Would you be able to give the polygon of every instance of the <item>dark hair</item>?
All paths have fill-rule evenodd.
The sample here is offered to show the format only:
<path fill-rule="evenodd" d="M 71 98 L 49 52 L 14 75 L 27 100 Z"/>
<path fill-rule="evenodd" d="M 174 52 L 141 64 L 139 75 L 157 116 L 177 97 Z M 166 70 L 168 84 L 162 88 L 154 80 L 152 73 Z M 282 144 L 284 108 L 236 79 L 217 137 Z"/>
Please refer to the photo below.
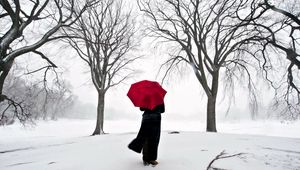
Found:
<path fill-rule="evenodd" d="M 145 111 L 147 109 L 145 108 L 140 107 L 140 111 Z"/>

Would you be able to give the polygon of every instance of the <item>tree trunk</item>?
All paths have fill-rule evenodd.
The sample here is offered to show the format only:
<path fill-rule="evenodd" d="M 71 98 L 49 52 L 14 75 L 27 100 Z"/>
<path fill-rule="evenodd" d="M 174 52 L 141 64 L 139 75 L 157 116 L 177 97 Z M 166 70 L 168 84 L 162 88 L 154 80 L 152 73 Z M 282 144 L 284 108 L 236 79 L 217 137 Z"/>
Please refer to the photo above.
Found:
<path fill-rule="evenodd" d="M 209 132 L 217 132 L 216 127 L 216 116 L 215 112 L 216 104 L 216 96 L 213 96 L 208 98 L 207 107 L 207 124 L 206 131 Z"/>
<path fill-rule="evenodd" d="M 10 61 L 10 62 L 2 66 L 0 66 L 1 67 L 0 74 L 1 74 L 0 77 L 0 103 L 5 100 L 5 96 L 3 96 L 3 88 L 5 81 L 6 78 L 8 74 L 12 67 L 13 63 L 13 61 Z"/>
<path fill-rule="evenodd" d="M 104 118 L 104 111 L 105 99 L 104 101 L 105 97 L 105 93 L 103 92 L 98 92 L 98 99 L 97 112 L 97 116 L 96 127 L 92 135 L 97 135 L 104 134 L 103 126 Z"/>
<path fill-rule="evenodd" d="M 209 132 L 217 132 L 216 125 L 216 102 L 217 98 L 218 88 L 219 71 L 218 71 L 213 74 L 211 95 L 209 97 L 208 95 L 207 108 L 207 124 L 206 131 Z"/>

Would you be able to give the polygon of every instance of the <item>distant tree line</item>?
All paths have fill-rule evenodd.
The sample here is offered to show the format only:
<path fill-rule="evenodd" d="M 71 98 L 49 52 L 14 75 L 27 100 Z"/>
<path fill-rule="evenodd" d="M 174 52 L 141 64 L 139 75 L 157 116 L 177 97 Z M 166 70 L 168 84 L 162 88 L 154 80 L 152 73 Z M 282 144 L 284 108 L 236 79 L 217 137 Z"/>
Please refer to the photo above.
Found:
<path fill-rule="evenodd" d="M 64 80 L 61 80 L 57 77 L 55 77 L 51 80 L 54 82 L 45 84 L 45 81 L 35 80 L 30 80 L 23 75 L 18 74 L 18 69 L 13 69 L 8 75 L 4 87 L 3 92 L 10 95 L 10 99 L 14 101 L 12 102 L 9 100 L 0 103 L 0 125 L 5 125 L 14 123 L 16 119 L 22 123 L 33 123 L 37 120 L 55 120 L 59 117 L 63 117 L 72 108 L 75 96 L 72 93 L 70 84 Z M 47 81 L 51 81 L 49 77 Z M 12 104 L 15 107 L 11 107 Z"/>

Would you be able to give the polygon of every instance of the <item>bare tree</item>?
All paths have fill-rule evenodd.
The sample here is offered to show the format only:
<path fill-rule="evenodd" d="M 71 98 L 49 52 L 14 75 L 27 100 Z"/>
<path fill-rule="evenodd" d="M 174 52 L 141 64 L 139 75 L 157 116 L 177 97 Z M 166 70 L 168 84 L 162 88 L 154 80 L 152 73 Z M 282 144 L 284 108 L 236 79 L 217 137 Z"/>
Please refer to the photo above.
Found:
<path fill-rule="evenodd" d="M 269 2 L 269 0 L 265 0 L 259 4 L 263 12 L 267 13 L 270 12 L 274 16 L 278 16 L 281 20 L 281 31 L 279 31 L 273 27 L 269 27 L 265 24 L 261 24 L 270 32 L 271 36 L 267 37 L 266 38 L 262 52 L 264 59 L 271 56 L 268 55 L 270 50 L 269 45 L 278 50 L 277 55 L 286 58 L 289 62 L 286 69 L 287 73 L 285 74 L 287 86 L 284 87 L 287 89 L 282 89 L 278 86 L 274 85 L 276 80 L 270 80 L 267 73 L 268 69 L 263 67 L 266 73 L 266 77 L 270 82 L 276 91 L 276 95 L 280 98 L 276 100 L 276 104 L 280 103 L 281 97 L 287 105 L 283 110 L 284 116 L 290 119 L 295 119 L 300 118 L 300 79 L 299 75 L 300 71 L 300 22 L 299 18 L 300 14 L 300 6 L 297 7 L 298 1 L 285 1 L 283 8 L 277 7 Z M 280 94 L 280 90 L 286 91 Z"/>
<path fill-rule="evenodd" d="M 251 1 L 235 0 L 165 0 L 161 1 L 139 0 L 139 4 L 140 10 L 144 12 L 151 24 L 148 28 L 150 36 L 164 39 L 164 41 L 176 46 L 177 48 L 166 63 L 169 65 L 166 75 L 181 62 L 187 62 L 192 68 L 207 97 L 207 125 L 206 130 L 212 132 L 216 132 L 216 104 L 219 85 L 220 74 L 225 72 L 220 70 L 225 67 L 225 71 L 231 70 L 234 66 L 236 71 L 244 72 L 248 80 L 248 85 L 252 90 L 253 84 L 250 72 L 247 68 L 248 64 L 244 57 L 247 53 L 251 40 L 257 39 L 257 32 L 253 26 L 248 26 L 249 21 L 245 20 L 241 20 L 237 17 L 240 13 L 244 13 L 244 18 L 250 18 L 253 14 L 247 12 L 251 5 Z M 251 92 L 252 96 L 251 99 L 255 100 L 255 96 Z M 230 74 L 232 77 L 234 74 Z"/>
<path fill-rule="evenodd" d="M 131 16 L 131 11 L 125 11 L 124 5 L 122 1 L 107 0 L 103 0 L 96 5 L 90 8 L 81 16 L 76 24 L 64 32 L 71 37 L 77 37 L 69 39 L 69 43 L 76 51 L 79 56 L 89 67 L 93 84 L 98 93 L 97 118 L 96 127 L 93 133 L 95 135 L 104 134 L 103 126 L 104 118 L 105 95 L 108 90 L 109 89 L 119 84 L 131 75 L 131 69 L 127 66 L 139 57 L 127 55 L 130 51 L 134 49 L 137 44 L 134 36 L 135 30 L 135 22 Z"/>
<path fill-rule="evenodd" d="M 274 102 L 276 106 L 282 106 L 283 102 L 286 105 L 282 111 L 283 115 L 291 119 L 295 119 L 299 118 L 300 106 L 300 79 L 299 74 L 300 63 L 299 59 L 300 55 L 299 50 L 300 46 L 300 34 L 299 6 L 297 7 L 298 1 L 293 0 L 278 2 L 273 2 L 276 4 L 272 4 L 267 0 L 262 0 L 258 1 L 254 0 L 253 1 L 250 13 L 252 13 L 251 17 L 246 18 L 239 16 L 240 20 L 248 20 L 250 25 L 254 26 L 259 33 L 258 36 L 261 37 L 252 41 L 252 49 L 250 50 L 259 66 L 262 70 L 266 79 L 270 83 L 272 88 L 275 89 L 275 98 Z"/>
<path fill-rule="evenodd" d="M 38 56 L 47 61 L 48 65 L 35 71 L 38 71 L 43 69 L 56 68 L 57 66 L 46 56 L 38 49 L 46 43 L 56 40 L 64 37 L 56 34 L 59 29 L 63 28 L 70 27 L 78 18 L 88 6 L 92 5 L 93 1 L 88 1 L 84 2 L 77 0 L 21 0 L 23 1 L 15 0 L 1 0 L 0 3 L 0 66 L 0 103 L 5 100 L 9 101 L 11 106 L 14 106 L 16 111 L 17 111 L 20 105 L 9 98 L 9 94 L 3 94 L 3 86 L 6 78 L 14 63 L 14 60 L 22 55 L 31 53 Z M 75 6 L 80 7 L 79 12 L 75 18 L 74 16 Z M 77 5 L 81 3 L 82 5 Z"/>

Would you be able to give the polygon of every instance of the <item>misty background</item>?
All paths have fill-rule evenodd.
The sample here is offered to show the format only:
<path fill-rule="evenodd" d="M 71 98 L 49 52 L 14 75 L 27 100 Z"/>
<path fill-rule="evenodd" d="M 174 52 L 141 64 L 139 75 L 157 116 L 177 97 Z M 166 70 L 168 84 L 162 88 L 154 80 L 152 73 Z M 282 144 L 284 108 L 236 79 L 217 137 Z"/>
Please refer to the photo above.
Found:
<path fill-rule="evenodd" d="M 74 101 L 71 107 L 66 110 L 65 113 L 56 115 L 63 118 L 90 119 L 96 119 L 97 93 L 91 81 L 89 69 L 78 57 L 72 49 L 63 44 L 56 43 L 47 45 L 44 50 L 53 60 L 58 66 L 58 71 L 60 74 L 60 79 L 66 80 L 70 90 L 74 96 Z M 106 95 L 105 112 L 105 119 L 110 120 L 140 120 L 142 113 L 138 108 L 133 106 L 126 94 L 129 89 L 131 84 L 137 81 L 144 80 L 153 80 L 161 82 L 161 78 L 165 71 L 164 69 L 159 71 L 161 64 L 168 56 L 155 42 L 144 40 L 138 52 L 144 56 L 132 65 L 136 72 L 135 76 L 127 80 L 123 83 L 116 87 L 111 88 Z M 201 87 L 190 67 L 182 68 L 178 74 L 171 75 L 162 86 L 168 91 L 165 97 L 166 111 L 163 115 L 165 121 L 196 120 L 203 122 L 206 120 L 206 99 Z M 232 121 L 251 120 L 251 109 L 249 105 L 248 94 L 248 90 L 245 83 L 236 87 L 233 94 L 221 88 L 218 95 L 217 110 L 217 119 L 221 121 Z M 257 113 L 256 119 L 277 119 L 278 112 L 272 110 L 272 98 L 274 94 L 272 90 L 264 80 L 257 79 L 258 98 L 259 109 Z M 35 67 L 39 67 L 40 61 L 37 59 L 32 66 L 31 61 L 25 57 L 17 60 L 18 65 L 23 65 L 27 63 L 26 70 L 34 70 Z M 32 79 L 42 79 L 43 72 L 28 76 L 28 82 Z M 25 74 L 28 71 L 20 72 L 19 75 Z M 225 83 L 221 80 L 220 87 Z"/>
<path fill-rule="evenodd" d="M 164 120 L 169 121 L 196 120 L 202 122 L 206 122 L 206 107 L 207 99 L 203 90 L 199 82 L 195 76 L 192 67 L 186 64 L 182 65 L 162 82 L 167 67 L 160 67 L 169 57 L 170 53 L 173 49 L 146 36 L 143 32 L 147 23 L 143 22 L 142 12 L 139 11 L 136 3 L 128 0 L 125 4 L 129 7 L 133 9 L 131 14 L 137 22 L 137 35 L 140 41 L 138 46 L 130 55 L 142 56 L 130 66 L 132 70 L 135 70 L 135 74 L 128 79 L 117 86 L 110 88 L 105 97 L 105 113 L 104 115 L 106 120 L 140 120 L 142 112 L 132 104 L 126 95 L 131 84 L 137 81 L 144 80 L 154 80 L 160 82 L 167 91 L 165 98 L 166 112 L 163 114 Z M 46 61 L 29 53 L 15 59 L 15 64 L 10 74 L 12 80 L 6 84 L 8 92 L 13 92 L 14 96 L 21 100 L 28 100 L 25 95 L 26 88 L 28 92 L 36 93 L 36 96 L 44 96 L 42 89 L 52 91 L 54 96 L 68 96 L 60 101 L 53 97 L 51 102 L 47 106 L 46 100 L 42 97 L 31 98 L 30 100 L 35 100 L 30 107 L 34 107 L 40 102 L 42 107 L 37 107 L 35 111 L 37 115 L 45 110 L 49 109 L 52 114 L 40 117 L 45 120 L 63 118 L 90 119 L 95 120 L 97 115 L 97 92 L 92 83 L 89 67 L 80 59 L 75 51 L 64 42 L 59 41 L 54 43 L 52 42 L 46 44 L 39 49 L 57 65 L 56 73 L 49 71 L 45 77 L 45 71 L 31 72 L 38 69 L 47 63 Z M 247 82 L 240 81 L 234 87 L 234 92 L 226 89 L 225 77 L 220 77 L 220 85 L 216 107 L 216 117 L 218 121 L 229 121 L 277 119 L 282 120 L 280 108 L 273 109 L 275 91 L 261 75 L 252 76 L 255 85 L 258 105 L 256 112 L 253 112 L 248 91 Z M 37 26 L 33 25 L 31 29 L 26 30 L 26 33 L 33 37 L 28 39 L 34 39 L 34 28 L 37 27 L 39 33 L 48 27 L 41 25 Z M 282 65 L 286 64 L 289 61 L 282 61 Z M 54 102 L 61 102 L 52 107 Z M 16 43 L 15 47 L 22 46 Z M 59 93 L 63 90 L 64 94 Z M 16 79 L 19 83 L 14 82 Z"/>

